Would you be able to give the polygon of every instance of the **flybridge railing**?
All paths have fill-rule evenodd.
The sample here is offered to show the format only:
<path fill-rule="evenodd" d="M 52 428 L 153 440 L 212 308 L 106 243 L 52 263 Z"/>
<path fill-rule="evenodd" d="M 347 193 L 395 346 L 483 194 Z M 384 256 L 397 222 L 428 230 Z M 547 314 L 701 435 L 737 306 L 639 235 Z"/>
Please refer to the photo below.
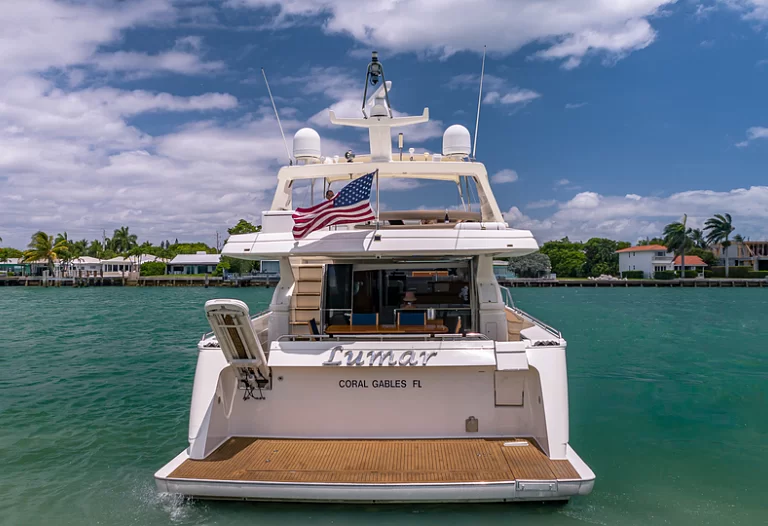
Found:
<path fill-rule="evenodd" d="M 507 307 L 518 315 L 540 327 L 559 339 L 563 339 L 561 333 L 556 329 L 516 307 L 513 300 L 511 292 L 508 288 L 500 285 L 504 302 Z"/>

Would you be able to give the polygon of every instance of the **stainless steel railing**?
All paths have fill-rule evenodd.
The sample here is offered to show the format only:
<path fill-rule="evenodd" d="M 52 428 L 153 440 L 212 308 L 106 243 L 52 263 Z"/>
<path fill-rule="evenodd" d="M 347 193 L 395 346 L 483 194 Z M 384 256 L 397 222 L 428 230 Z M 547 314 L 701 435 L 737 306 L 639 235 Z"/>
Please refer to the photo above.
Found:
<path fill-rule="evenodd" d="M 540 327 L 559 339 L 562 339 L 562 334 L 556 329 L 516 307 L 513 300 L 511 292 L 507 287 L 499 285 L 502 291 L 502 295 L 506 306 L 519 315 L 531 322 Z"/>

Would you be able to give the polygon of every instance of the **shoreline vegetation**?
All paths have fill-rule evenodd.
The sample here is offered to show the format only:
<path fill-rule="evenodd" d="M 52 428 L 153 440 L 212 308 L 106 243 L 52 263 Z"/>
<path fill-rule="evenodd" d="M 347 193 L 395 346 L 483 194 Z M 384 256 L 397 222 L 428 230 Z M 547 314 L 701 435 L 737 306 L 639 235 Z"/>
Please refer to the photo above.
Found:
<path fill-rule="evenodd" d="M 26 249 L 22 250 L 10 247 L 0 248 L 0 265 L 13 259 L 18 259 L 20 264 L 28 266 L 33 263 L 46 266 L 52 276 L 56 270 L 68 269 L 72 262 L 84 256 L 105 260 L 119 257 L 128 258 L 133 257 L 154 256 L 164 261 L 169 261 L 178 255 L 204 252 L 210 254 L 220 254 L 220 247 L 212 247 L 203 242 L 180 242 L 177 238 L 172 244 L 170 240 L 161 241 L 159 245 L 155 245 L 148 241 L 139 244 L 137 235 L 131 234 L 128 226 L 123 226 L 114 231 L 111 239 L 105 235 L 101 238 L 90 241 L 83 239 L 77 241 L 70 239 L 66 231 L 53 236 L 42 231 L 34 233 Z M 220 262 L 211 276 L 222 276 L 225 270 L 235 274 L 246 274 L 258 267 L 258 261 L 242 260 L 223 256 Z M 139 261 L 139 277 L 166 275 L 166 264 L 160 261 L 144 262 Z M 241 218 L 238 223 L 227 230 L 229 235 L 259 232 L 262 228 Z"/>
<path fill-rule="evenodd" d="M 667 270 L 655 272 L 653 276 L 644 276 L 642 271 L 619 271 L 619 256 L 617 251 L 632 247 L 631 242 L 594 237 L 585 242 L 573 241 L 566 237 L 560 240 L 548 241 L 543 244 L 538 252 L 517 258 L 509 258 L 508 268 L 519 278 L 537 278 L 554 273 L 558 280 L 598 278 L 602 276 L 632 280 L 650 280 L 701 279 L 695 270 L 686 270 L 682 277 L 680 271 Z M 661 236 L 639 240 L 635 246 L 662 245 L 681 258 L 681 267 L 685 268 L 685 256 L 697 256 L 707 265 L 703 273 L 704 278 L 768 279 L 768 271 L 756 271 L 749 267 L 729 266 L 728 247 L 735 243 L 739 245 L 746 241 L 738 234 L 731 236 L 735 229 L 731 214 L 716 214 L 706 221 L 703 229 L 688 228 L 686 215 L 679 221 L 666 225 Z M 715 251 L 724 255 L 721 266 Z"/>
<path fill-rule="evenodd" d="M 734 229 L 730 214 L 717 214 L 706 221 L 704 230 L 687 228 L 687 216 L 664 227 L 662 236 L 638 241 L 637 246 L 664 245 L 684 262 L 685 255 L 696 256 L 709 265 L 701 277 L 691 269 L 681 276 L 679 271 L 654 272 L 655 276 L 644 276 L 638 271 L 619 272 L 619 250 L 631 247 L 631 242 L 594 237 L 584 242 L 573 242 L 567 238 L 545 242 L 538 252 L 517 258 L 508 258 L 508 269 L 515 273 L 516 278 L 512 280 L 499 276 L 501 284 L 516 286 L 603 286 L 637 286 L 632 282 L 643 281 L 652 286 L 662 280 L 679 282 L 680 278 L 693 279 L 704 286 L 711 280 L 768 280 L 768 271 L 754 271 L 748 267 L 730 267 L 726 256 L 724 266 L 719 266 L 713 247 L 725 252 L 732 243 L 743 243 L 744 239 L 738 234 L 729 239 Z M 85 255 L 103 260 L 117 257 L 140 257 L 150 255 L 169 261 L 178 254 L 219 253 L 220 249 L 201 242 L 162 241 L 157 246 L 148 241 L 139 244 L 136 235 L 130 233 L 129 227 L 124 226 L 115 230 L 111 239 L 105 236 L 100 240 L 70 240 L 66 232 L 53 236 L 41 231 L 34 234 L 26 250 L 0 247 L 0 264 L 12 258 L 19 258 L 21 262 L 38 262 L 48 266 L 52 275 L 55 267 L 65 268 L 71 262 Z M 187 282 L 192 286 L 200 284 L 215 286 L 225 281 L 231 286 L 248 286 L 252 283 L 270 285 L 270 280 L 260 280 L 251 274 L 258 269 L 259 262 L 223 257 L 213 273 L 196 276 L 167 275 L 166 263 L 159 261 L 141 263 L 138 275 L 126 281 L 125 277 L 79 277 L 48 278 L 54 286 L 69 285 L 86 286 L 90 284 L 155 285 L 170 283 L 178 287 Z M 227 230 L 229 235 L 259 232 L 262 228 L 241 218 L 237 224 Z M 9 272 L 2 284 L 37 284 L 37 279 L 9 280 L 14 274 Z M 236 277 L 230 280 L 220 280 L 225 272 Z M 540 280 L 554 272 L 556 279 Z M 142 280 L 154 276 L 154 281 Z"/>

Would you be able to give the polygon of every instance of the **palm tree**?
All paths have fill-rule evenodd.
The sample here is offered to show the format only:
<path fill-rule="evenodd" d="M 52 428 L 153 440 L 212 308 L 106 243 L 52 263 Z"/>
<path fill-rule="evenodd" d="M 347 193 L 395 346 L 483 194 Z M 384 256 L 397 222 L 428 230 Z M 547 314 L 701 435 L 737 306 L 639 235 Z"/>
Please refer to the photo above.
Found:
<path fill-rule="evenodd" d="M 650 238 L 646 237 L 646 239 L 642 239 L 637 241 L 637 246 L 645 246 L 657 244 L 662 244 L 663 242 L 664 241 L 660 238 Z"/>
<path fill-rule="evenodd" d="M 96 239 L 91 242 L 86 251 L 87 255 L 92 257 L 99 258 L 104 251 L 104 246 L 100 240 Z"/>
<path fill-rule="evenodd" d="M 701 249 L 705 251 L 708 247 L 704 234 L 702 230 L 697 228 L 698 229 L 692 229 L 691 232 L 690 237 L 696 247 Z"/>
<path fill-rule="evenodd" d="M 76 259 L 84 255 L 88 252 L 88 243 L 87 239 L 81 239 L 81 240 L 69 243 L 69 251 L 72 257 L 72 259 Z"/>
<path fill-rule="evenodd" d="M 32 237 L 31 241 L 28 246 L 28 250 L 24 251 L 22 262 L 45 261 L 52 273 L 54 269 L 54 262 L 60 260 L 66 252 L 68 247 L 67 242 L 63 239 L 56 240 L 51 236 L 42 231 L 38 231 Z"/>
<path fill-rule="evenodd" d="M 728 237 L 735 229 L 732 224 L 731 214 L 725 214 L 717 214 L 706 221 L 704 230 L 708 231 L 707 240 L 710 244 L 715 244 L 719 243 L 723 249 L 723 254 L 725 261 L 725 276 L 728 277 L 729 273 L 728 247 L 732 244 Z"/>
<path fill-rule="evenodd" d="M 112 242 L 113 246 L 112 247 L 117 253 L 125 253 L 129 251 L 137 245 L 137 236 L 129 233 L 129 227 L 124 226 L 119 229 L 115 230 L 113 235 Z"/>
<path fill-rule="evenodd" d="M 663 236 L 664 245 L 669 249 L 675 252 L 679 252 L 681 257 L 681 277 L 685 278 L 685 250 L 691 241 L 690 237 L 691 229 L 686 227 L 687 219 L 687 215 L 684 215 L 682 222 L 674 222 L 667 225 L 664 229 Z"/>
<path fill-rule="evenodd" d="M 145 241 L 142 245 L 138 245 L 131 249 L 128 253 L 129 256 L 135 256 L 136 258 L 138 268 L 140 269 L 142 264 L 142 256 L 147 255 L 152 253 L 153 246 L 150 241 Z"/>

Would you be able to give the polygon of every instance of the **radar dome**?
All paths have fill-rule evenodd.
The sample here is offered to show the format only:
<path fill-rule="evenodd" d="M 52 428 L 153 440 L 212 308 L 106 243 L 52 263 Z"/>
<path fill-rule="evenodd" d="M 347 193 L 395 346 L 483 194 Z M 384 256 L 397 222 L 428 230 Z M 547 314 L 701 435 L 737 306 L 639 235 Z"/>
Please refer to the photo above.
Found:
<path fill-rule="evenodd" d="M 470 133 L 464 126 L 458 125 L 452 125 L 445 130 L 443 137 L 443 155 L 448 156 L 468 156 L 471 151 L 471 144 Z"/>
<path fill-rule="evenodd" d="M 319 159 L 321 156 L 321 140 L 319 134 L 314 130 L 310 128 L 302 128 L 295 133 L 293 143 L 293 154 L 296 159 Z"/>

